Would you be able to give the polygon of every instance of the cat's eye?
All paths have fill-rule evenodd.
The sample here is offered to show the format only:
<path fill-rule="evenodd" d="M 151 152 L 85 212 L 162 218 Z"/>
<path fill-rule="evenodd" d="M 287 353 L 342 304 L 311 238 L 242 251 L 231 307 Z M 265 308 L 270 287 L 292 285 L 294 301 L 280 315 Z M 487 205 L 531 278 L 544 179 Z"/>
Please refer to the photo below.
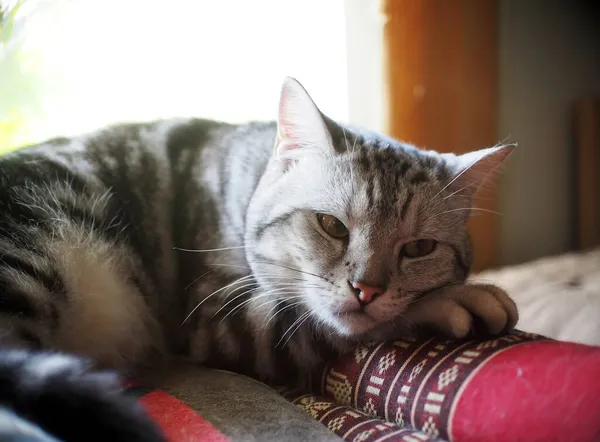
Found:
<path fill-rule="evenodd" d="M 423 257 L 428 255 L 432 253 L 435 249 L 437 245 L 437 241 L 430 239 L 418 239 L 404 244 L 401 250 L 401 255 L 408 258 L 414 258 Z"/>
<path fill-rule="evenodd" d="M 321 213 L 317 213 L 317 220 L 322 229 L 330 236 L 337 239 L 342 239 L 346 238 L 349 234 L 347 227 L 338 219 L 333 216 Z"/>

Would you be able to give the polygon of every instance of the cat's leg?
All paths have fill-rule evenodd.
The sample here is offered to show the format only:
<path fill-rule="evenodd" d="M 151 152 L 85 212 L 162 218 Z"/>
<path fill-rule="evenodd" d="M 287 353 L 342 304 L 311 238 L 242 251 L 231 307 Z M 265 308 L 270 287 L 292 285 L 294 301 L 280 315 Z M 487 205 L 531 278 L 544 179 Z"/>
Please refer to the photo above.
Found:
<path fill-rule="evenodd" d="M 472 332 L 477 325 L 483 326 L 486 332 L 495 335 L 512 330 L 518 322 L 518 311 L 515 303 L 502 288 L 489 284 L 451 284 L 435 292 L 426 294 L 422 299 L 414 303 L 410 310 L 404 317 L 409 321 L 417 325 L 431 327 L 438 330 L 451 337 L 464 338 Z"/>

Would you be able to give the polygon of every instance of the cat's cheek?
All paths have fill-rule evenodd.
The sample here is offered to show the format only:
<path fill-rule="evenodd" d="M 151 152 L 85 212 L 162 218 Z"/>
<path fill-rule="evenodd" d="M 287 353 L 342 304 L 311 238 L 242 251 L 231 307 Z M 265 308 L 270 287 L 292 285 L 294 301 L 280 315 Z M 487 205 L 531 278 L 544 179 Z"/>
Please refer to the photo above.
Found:
<path fill-rule="evenodd" d="M 432 253 L 424 257 L 407 259 L 407 258 L 401 259 L 399 266 L 399 272 L 403 278 L 402 284 L 404 289 L 407 289 L 405 282 L 411 282 L 415 285 L 423 285 L 425 280 L 432 278 L 439 279 L 444 279 L 452 275 L 457 264 L 456 260 L 456 256 L 453 249 L 450 245 L 440 242 Z"/>
<path fill-rule="evenodd" d="M 382 296 L 374 300 L 375 301 L 366 306 L 365 311 L 368 315 L 381 322 L 389 321 L 406 311 L 410 302 L 410 297 L 394 297 L 390 296 L 391 290 L 389 290 Z"/>
<path fill-rule="evenodd" d="M 262 256 L 271 259 L 279 258 L 275 252 L 281 250 L 281 246 L 280 241 L 277 240 L 277 237 L 270 232 L 268 232 L 255 244 L 254 251 L 254 256 Z"/>

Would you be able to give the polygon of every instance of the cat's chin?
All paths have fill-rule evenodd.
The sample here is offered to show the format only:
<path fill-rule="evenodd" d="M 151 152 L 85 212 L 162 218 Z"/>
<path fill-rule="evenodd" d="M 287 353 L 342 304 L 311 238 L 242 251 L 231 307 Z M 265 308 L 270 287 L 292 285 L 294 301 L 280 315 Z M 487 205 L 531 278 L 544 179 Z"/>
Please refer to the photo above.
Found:
<path fill-rule="evenodd" d="M 376 319 L 363 312 L 355 311 L 350 311 L 336 315 L 335 323 L 335 327 L 339 334 L 348 337 L 364 334 L 376 327 L 378 323 Z"/>

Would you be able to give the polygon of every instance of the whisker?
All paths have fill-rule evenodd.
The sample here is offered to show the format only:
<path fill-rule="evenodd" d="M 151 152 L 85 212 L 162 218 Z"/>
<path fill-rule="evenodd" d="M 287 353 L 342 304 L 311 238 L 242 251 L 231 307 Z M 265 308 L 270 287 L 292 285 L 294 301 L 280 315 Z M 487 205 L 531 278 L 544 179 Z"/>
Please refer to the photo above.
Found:
<path fill-rule="evenodd" d="M 407 317 L 401 314 L 399 314 L 398 317 L 402 319 L 407 323 L 408 327 L 412 329 L 416 329 L 417 328 L 416 324 Z M 399 330 L 397 326 L 393 321 L 392 323 L 397 332 Z"/>
<path fill-rule="evenodd" d="M 325 281 L 328 283 L 333 285 L 333 283 L 326 278 L 320 275 L 298 269 L 280 264 L 273 263 L 271 262 L 257 261 L 257 263 L 267 265 L 271 265 L 286 269 L 300 273 L 316 277 Z M 249 270 L 253 270 L 247 266 L 227 264 L 215 263 L 209 263 L 208 266 L 222 266 L 227 267 L 244 268 Z"/>
<path fill-rule="evenodd" d="M 276 311 L 274 315 L 269 317 L 269 318 L 265 324 L 264 323 L 264 328 L 266 328 L 272 320 L 274 320 L 277 316 L 281 314 L 285 311 L 289 309 L 293 308 L 302 304 L 302 301 L 297 301 L 286 306 L 280 310 Z M 268 313 L 269 314 L 282 303 L 286 300 L 282 300 L 284 301 L 279 303 L 271 309 Z"/>
<path fill-rule="evenodd" d="M 285 298 L 277 300 L 276 305 L 271 308 L 266 314 L 268 317 L 272 311 L 280 305 L 292 299 L 303 298 L 306 296 L 300 292 L 288 291 L 290 292 L 279 293 L 278 292 L 279 296 L 285 295 Z M 274 300 L 269 300 L 256 306 L 250 311 L 254 312 L 265 306 Z M 260 296 L 256 296 L 258 297 L 252 298 L 255 300 L 260 298 Z M 288 296 L 295 293 L 298 293 L 293 296 Z M 269 296 L 271 295 L 269 292 Z"/>
<path fill-rule="evenodd" d="M 242 290 L 248 287 L 253 287 L 257 289 L 260 289 L 259 283 L 255 282 L 246 282 L 241 286 L 233 288 L 234 289 L 231 288 L 224 292 L 224 297 L 223 295 L 224 300 L 226 300 L 231 296 L 237 292 L 237 291 Z M 234 300 L 239 296 L 237 296 L 232 299 L 233 300 L 227 301 L 230 302 Z"/>
<path fill-rule="evenodd" d="M 276 349 L 279 345 L 290 332 L 293 328 L 295 326 L 300 323 L 301 324 L 304 320 L 305 318 L 311 314 L 310 310 L 300 315 L 292 324 L 281 337 L 279 341 L 274 345 Z M 287 340 L 286 343 L 288 342 Z"/>
<path fill-rule="evenodd" d="M 177 247 L 173 247 L 173 250 L 175 250 L 194 253 L 205 253 L 210 252 L 225 251 L 232 250 L 245 249 L 245 246 L 235 246 L 233 247 L 218 248 L 210 249 L 189 249 Z"/>
<path fill-rule="evenodd" d="M 474 165 L 481 161 L 481 158 L 478 158 L 471 163 L 460 172 L 435 195 L 432 199 L 436 198 L 438 196 L 445 190 L 450 186 L 466 172 L 471 169 Z M 514 144 L 509 144 L 497 143 L 494 147 L 504 147 L 512 145 L 513 146 L 517 146 Z"/>
<path fill-rule="evenodd" d="M 300 278 L 295 278 L 287 276 L 274 273 L 262 273 L 261 271 L 260 276 L 263 277 L 268 277 L 272 276 L 274 277 L 278 277 L 282 279 L 287 279 L 301 281 L 305 281 Z M 219 264 L 213 263 L 215 264 L 205 264 L 208 266 L 220 266 L 227 267 L 244 268 L 249 270 L 253 270 L 250 267 L 238 265 L 223 264 Z M 198 280 L 214 270 L 215 269 L 211 269 L 203 274 L 199 277 L 192 281 L 186 288 L 186 289 Z M 251 275 L 246 275 L 249 276 Z"/>
<path fill-rule="evenodd" d="M 215 263 L 208 263 L 204 265 L 210 266 L 227 267 L 237 268 L 241 268 L 249 270 L 252 270 L 252 268 L 248 266 L 240 265 L 229 264 Z"/>
<path fill-rule="evenodd" d="M 229 284 L 228 284 L 213 292 L 198 303 L 186 317 L 182 323 L 181 326 L 183 326 L 195 311 L 205 302 L 213 296 L 222 291 L 242 281 L 253 277 L 253 275 L 248 275 L 243 277 L 242 277 Z"/>
<path fill-rule="evenodd" d="M 224 320 L 230 315 L 234 313 L 242 308 L 246 305 L 258 299 L 260 299 L 265 297 L 272 296 L 271 295 L 270 291 L 266 293 L 260 293 L 262 294 L 256 296 L 252 296 L 248 299 L 244 300 L 237 305 L 233 308 L 222 318 L 220 322 Z M 260 289 L 254 289 L 249 292 L 252 293 L 253 291 L 257 291 Z"/>
<path fill-rule="evenodd" d="M 256 276 L 267 281 L 277 280 L 284 281 L 297 281 L 303 284 L 296 283 L 296 285 L 310 284 L 316 287 L 316 285 L 307 281 L 303 279 L 292 276 L 279 275 L 275 273 L 263 273 Z"/>
<path fill-rule="evenodd" d="M 214 291 L 199 302 L 185 318 L 181 324 L 182 327 L 201 305 L 220 292 L 233 288 L 230 292 L 226 292 L 226 299 L 239 290 L 254 285 L 260 286 L 258 282 L 247 282 L 256 277 L 252 274 L 248 274 L 243 276 L 232 282 Z M 278 281 L 299 281 L 303 283 L 304 287 L 318 289 L 319 287 L 313 284 L 307 283 L 304 279 L 275 274 L 261 274 L 260 277 L 277 287 L 279 285 L 281 289 L 284 284 L 295 285 L 290 283 L 283 283 Z M 334 284 L 322 276 L 283 265 L 267 262 L 261 264 L 271 265 L 287 269 L 312 276 L 322 279 L 330 284 Z M 247 266 L 228 264 L 212 263 L 207 266 L 218 266 L 242 268 L 252 270 Z M 210 269 L 187 285 L 184 289 L 187 289 L 199 280 L 207 275 L 215 269 Z M 244 294 L 237 296 L 224 305 L 227 305 Z M 235 284 L 245 283 L 240 287 L 234 287 Z M 218 312 L 225 306 L 221 306 Z"/>
<path fill-rule="evenodd" d="M 476 160 L 470 164 L 460 172 L 449 182 L 435 195 L 434 195 L 432 199 L 436 198 L 444 191 L 450 186 L 465 173 L 479 161 L 477 160 Z"/>
<path fill-rule="evenodd" d="M 214 318 L 225 308 L 230 304 L 241 297 L 247 294 L 260 289 L 260 287 L 255 287 L 250 289 L 249 289 L 236 296 L 224 304 L 213 314 L 212 318 Z"/>
<path fill-rule="evenodd" d="M 198 277 L 196 278 L 183 288 L 186 290 L 190 288 L 191 286 L 204 277 L 213 271 L 213 269 L 211 269 L 209 270 Z"/>
<path fill-rule="evenodd" d="M 422 296 L 418 296 L 413 299 L 409 302 L 408 301 L 407 307 L 408 307 L 431 297 L 439 294 L 446 287 L 455 285 L 462 284 L 461 282 L 448 282 L 444 287 L 444 288 L 439 289 L 430 289 L 429 291 L 425 291 L 424 295 Z M 423 292 L 418 292 L 421 293 Z"/>
<path fill-rule="evenodd" d="M 286 280 L 299 281 L 305 283 L 307 282 L 303 279 L 298 277 L 291 277 L 286 275 L 282 275 L 277 273 L 265 273 L 261 272 L 259 273 L 254 273 L 255 277 L 260 277 L 266 280 L 269 278 L 277 278 L 281 280 Z"/>
<path fill-rule="evenodd" d="M 441 216 L 442 215 L 453 212 L 459 211 L 463 211 L 467 210 L 476 211 L 495 214 L 500 216 L 504 216 L 502 213 L 492 210 L 474 207 L 465 207 L 467 208 L 462 208 L 450 209 L 443 212 L 438 213 L 432 216 L 433 217 Z"/>
<path fill-rule="evenodd" d="M 280 302 L 285 302 L 290 299 L 299 297 L 303 297 L 307 296 L 303 293 L 302 288 L 295 284 L 282 284 L 282 285 L 266 291 L 257 296 L 253 296 L 251 299 L 252 301 L 269 296 L 276 295 L 280 296 L 285 295 L 285 298 L 280 300 Z M 256 307 L 251 311 L 255 311 L 262 306 L 267 304 L 272 301 L 268 301 Z M 297 295 L 295 296 L 287 296 L 289 295 Z"/>
<path fill-rule="evenodd" d="M 462 187 L 446 196 L 440 201 L 442 201 L 446 200 L 473 186 L 476 183 L 471 183 L 466 186 Z"/>
<path fill-rule="evenodd" d="M 270 262 L 257 261 L 257 263 L 263 264 L 266 265 L 272 265 L 301 273 L 319 278 L 325 281 L 330 284 L 333 284 L 328 279 L 320 275 L 298 269 L 284 265 Z"/>
<path fill-rule="evenodd" d="M 227 318 L 240 310 L 245 306 L 252 302 L 252 301 L 257 298 L 252 297 L 251 298 L 244 300 L 237 305 L 224 315 L 219 322 L 219 324 L 223 322 Z M 251 293 L 253 290 L 248 291 Z"/>
<path fill-rule="evenodd" d="M 249 299 L 243 301 L 228 312 L 221 320 L 221 322 L 227 318 L 228 316 L 233 314 L 241 309 L 245 306 L 259 299 L 272 296 L 275 293 L 269 292 L 256 296 L 253 296 Z M 279 292 L 279 295 L 286 295 L 286 297 L 286 299 L 292 299 L 300 296 L 287 296 L 288 294 L 292 294 L 294 292 L 284 292 Z M 265 303 L 260 306 L 268 304 L 269 300 Z M 253 312 L 257 309 L 256 307 L 251 311 Z"/>
<path fill-rule="evenodd" d="M 313 312 L 309 310 L 304 316 L 303 320 L 299 323 L 289 335 L 285 342 L 283 343 L 282 347 L 285 347 L 291 339 L 293 335 L 297 332 L 308 319 L 312 316 Z"/>
<path fill-rule="evenodd" d="M 321 279 L 325 281 L 330 284 L 333 284 L 328 279 L 320 275 L 298 269 L 281 264 L 270 262 L 260 261 L 256 261 L 257 263 L 267 265 L 271 265 L 286 269 L 300 273 L 316 277 Z M 227 267 L 242 268 L 252 270 L 252 268 L 248 266 L 230 264 L 214 263 L 208 263 L 207 266 L 220 266 Z"/>
<path fill-rule="evenodd" d="M 260 273 L 262 274 L 257 274 L 257 277 L 261 277 L 261 278 L 265 279 L 270 276 L 273 277 L 277 277 L 282 280 L 297 281 L 305 283 L 307 283 L 304 279 L 297 277 L 292 277 L 283 275 L 271 274 L 266 274 Z M 262 277 L 267 276 L 264 278 Z"/>
<path fill-rule="evenodd" d="M 244 295 L 253 291 L 254 290 L 260 290 L 260 286 L 253 289 L 247 290 L 238 295 L 221 306 L 213 316 L 213 318 L 219 314 L 226 306 L 238 299 Z M 297 287 L 297 284 L 291 283 L 284 283 L 279 289 L 284 289 L 288 286 Z M 243 286 L 235 289 L 236 291 L 252 285 L 259 285 L 256 283 L 251 284 L 246 284 Z M 278 290 L 277 288 L 264 293 L 268 294 L 274 291 Z M 266 294 L 261 294 L 262 297 Z"/>

